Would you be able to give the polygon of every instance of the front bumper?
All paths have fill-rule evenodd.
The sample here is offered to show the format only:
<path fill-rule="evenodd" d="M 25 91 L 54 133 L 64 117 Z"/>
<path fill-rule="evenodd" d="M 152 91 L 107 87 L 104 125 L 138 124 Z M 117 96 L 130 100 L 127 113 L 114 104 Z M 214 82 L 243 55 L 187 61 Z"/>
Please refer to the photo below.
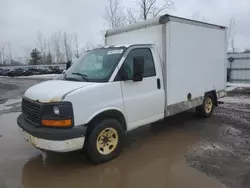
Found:
<path fill-rule="evenodd" d="M 71 128 L 65 129 L 53 128 L 41 127 L 37 127 L 30 123 L 26 121 L 22 114 L 17 118 L 17 123 L 22 130 L 23 130 L 25 139 L 35 147 L 42 149 L 47 150 L 58 152 L 67 152 L 82 149 L 84 144 L 86 131 L 87 131 L 87 127 L 83 126 L 79 126 Z"/>

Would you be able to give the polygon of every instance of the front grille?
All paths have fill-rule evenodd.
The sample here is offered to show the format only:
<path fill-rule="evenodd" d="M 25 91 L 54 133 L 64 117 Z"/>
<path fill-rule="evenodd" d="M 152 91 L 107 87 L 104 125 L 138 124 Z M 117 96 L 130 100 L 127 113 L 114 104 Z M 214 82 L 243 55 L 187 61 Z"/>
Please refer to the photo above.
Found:
<path fill-rule="evenodd" d="M 24 116 L 26 120 L 30 121 L 32 123 L 36 124 L 40 124 L 41 121 L 40 114 L 41 107 L 39 103 L 37 102 L 32 101 L 25 98 L 23 98 L 22 103 L 22 111 Z"/>

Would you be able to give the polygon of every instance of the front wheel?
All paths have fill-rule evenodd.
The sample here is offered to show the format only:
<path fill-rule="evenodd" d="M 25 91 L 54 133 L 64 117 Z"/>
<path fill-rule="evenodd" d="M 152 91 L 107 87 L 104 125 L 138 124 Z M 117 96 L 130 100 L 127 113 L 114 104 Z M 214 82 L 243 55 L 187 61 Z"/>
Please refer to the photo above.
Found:
<path fill-rule="evenodd" d="M 214 108 L 215 104 L 214 98 L 212 94 L 206 94 L 204 98 L 203 104 L 200 106 L 196 108 L 196 110 L 197 114 L 201 117 L 207 118 L 211 116 L 213 113 Z"/>
<path fill-rule="evenodd" d="M 122 128 L 121 124 L 115 119 L 105 119 L 96 123 L 92 129 L 92 130 L 87 139 L 85 150 L 88 159 L 93 162 L 99 164 L 99 163 L 103 163 L 111 160 L 119 156 L 123 148 L 124 140 L 124 131 Z"/>

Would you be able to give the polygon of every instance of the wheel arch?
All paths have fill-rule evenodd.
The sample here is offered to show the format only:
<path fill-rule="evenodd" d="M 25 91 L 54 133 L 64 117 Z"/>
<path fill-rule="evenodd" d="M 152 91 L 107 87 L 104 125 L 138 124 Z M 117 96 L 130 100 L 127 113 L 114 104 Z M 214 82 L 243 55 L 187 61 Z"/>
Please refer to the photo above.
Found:
<path fill-rule="evenodd" d="M 88 120 L 86 125 L 87 127 L 87 138 L 90 133 L 91 133 L 92 129 L 94 123 L 101 120 L 101 119 L 108 118 L 113 118 L 120 122 L 124 131 L 128 130 L 127 129 L 127 124 L 126 119 L 124 114 L 120 109 L 116 108 L 106 108 L 101 110 L 100 110 L 93 114 Z"/>
<path fill-rule="evenodd" d="M 206 92 L 204 96 L 209 95 L 211 94 L 213 97 L 215 104 L 215 106 L 218 106 L 218 99 L 217 95 L 216 90 L 211 90 L 213 91 Z"/>

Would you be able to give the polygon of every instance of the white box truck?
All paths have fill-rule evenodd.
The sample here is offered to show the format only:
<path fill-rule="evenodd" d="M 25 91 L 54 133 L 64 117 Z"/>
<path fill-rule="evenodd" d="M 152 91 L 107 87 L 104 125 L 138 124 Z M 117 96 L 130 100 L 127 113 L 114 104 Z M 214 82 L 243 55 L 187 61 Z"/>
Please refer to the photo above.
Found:
<path fill-rule="evenodd" d="M 41 83 L 31 87 L 25 92 L 22 103 L 22 114 L 16 119 L 25 136 L 25 139 L 37 148 L 59 152 L 66 152 L 83 149 L 90 160 L 96 163 L 106 162 L 118 156 L 122 150 L 126 132 L 141 126 L 155 122 L 175 114 L 194 108 L 200 116 L 207 118 L 212 115 L 214 107 L 218 105 L 218 99 L 225 96 L 226 78 L 226 27 L 205 23 L 167 15 L 138 23 L 109 31 L 105 35 L 106 47 L 91 50 L 77 60 L 66 72 L 63 80 L 53 80 Z"/>

